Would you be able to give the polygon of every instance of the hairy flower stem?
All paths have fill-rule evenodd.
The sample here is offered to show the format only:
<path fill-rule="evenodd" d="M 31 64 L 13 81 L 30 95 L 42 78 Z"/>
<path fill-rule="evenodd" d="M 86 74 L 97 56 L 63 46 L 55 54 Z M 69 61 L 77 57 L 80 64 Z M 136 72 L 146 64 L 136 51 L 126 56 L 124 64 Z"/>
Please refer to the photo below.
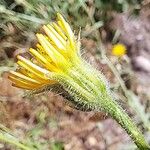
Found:
<path fill-rule="evenodd" d="M 76 106 L 74 107 L 84 111 L 88 110 L 99 111 L 103 111 L 108 114 L 114 119 L 117 121 L 133 140 L 134 142 L 140 150 L 150 150 L 150 148 L 146 141 L 145 141 L 144 137 L 130 118 L 126 113 L 118 104 L 114 99 L 109 88 L 106 80 L 104 76 L 98 71 L 94 69 L 88 64 L 84 62 L 79 63 L 81 64 L 77 64 L 68 71 L 59 77 L 58 75 L 57 79 L 62 86 L 63 84 L 63 88 L 72 96 L 72 100 L 70 101 Z"/>
<path fill-rule="evenodd" d="M 134 142 L 140 150 L 150 150 L 150 148 L 148 144 L 145 140 L 143 135 L 142 134 L 138 129 L 131 119 L 125 112 L 116 102 L 117 101 L 112 100 L 112 98 L 108 97 L 109 98 L 104 100 L 106 101 L 102 103 L 102 100 L 100 103 L 100 107 L 103 107 L 105 111 L 106 112 L 114 119 L 117 121 L 133 140 Z"/>

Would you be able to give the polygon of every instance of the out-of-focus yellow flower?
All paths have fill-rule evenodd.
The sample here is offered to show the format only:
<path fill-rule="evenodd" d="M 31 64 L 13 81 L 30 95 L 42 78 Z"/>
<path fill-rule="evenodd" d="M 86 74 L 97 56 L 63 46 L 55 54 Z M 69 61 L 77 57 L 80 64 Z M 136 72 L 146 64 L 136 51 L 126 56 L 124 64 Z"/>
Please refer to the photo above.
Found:
<path fill-rule="evenodd" d="M 114 55 L 120 57 L 126 54 L 126 49 L 125 45 L 121 44 L 117 44 L 113 46 L 112 53 Z"/>
<path fill-rule="evenodd" d="M 59 13 L 57 15 L 57 21 L 43 26 L 43 30 L 45 31 L 45 34 L 41 34 L 39 33 L 36 35 L 38 39 L 38 43 L 35 49 L 31 48 L 29 49 L 29 53 L 34 57 L 30 60 L 25 58 L 20 55 L 16 56 L 18 60 L 17 63 L 20 67 L 15 71 L 10 71 L 9 79 L 13 82 L 13 86 L 14 86 L 25 89 L 31 90 L 39 88 L 45 85 L 49 85 L 58 82 L 50 79 L 47 75 L 62 74 L 66 72 L 73 64 L 73 62 L 78 62 L 79 60 L 79 55 L 78 57 L 80 46 L 80 42 L 74 35 L 74 34 L 69 25 Z"/>

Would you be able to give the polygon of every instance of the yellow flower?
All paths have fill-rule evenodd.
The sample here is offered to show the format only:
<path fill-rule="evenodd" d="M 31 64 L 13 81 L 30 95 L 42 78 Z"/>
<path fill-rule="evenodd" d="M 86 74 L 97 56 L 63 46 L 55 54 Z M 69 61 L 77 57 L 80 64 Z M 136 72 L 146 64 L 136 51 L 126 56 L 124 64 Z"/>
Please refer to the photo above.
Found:
<path fill-rule="evenodd" d="M 31 90 L 39 88 L 45 85 L 50 85 L 56 83 L 57 81 L 50 79 L 47 75 L 51 75 L 65 73 L 73 64 L 73 62 L 76 62 L 80 61 L 79 58 L 80 41 L 74 36 L 74 34 L 69 25 L 59 13 L 57 15 L 57 21 L 43 26 L 43 31 L 44 29 L 45 34 L 36 34 L 36 35 L 38 39 L 38 43 L 36 47 L 36 49 L 31 48 L 29 49 L 29 53 L 34 57 L 30 60 L 21 56 L 21 55 L 17 56 L 18 61 L 17 62 L 17 63 L 20 67 L 15 71 L 10 71 L 9 78 L 13 83 L 13 87 L 14 86 L 25 89 Z"/>
<path fill-rule="evenodd" d="M 126 53 L 126 47 L 122 44 L 117 44 L 115 45 L 114 45 L 112 50 L 112 54 L 116 56 L 120 56 L 118 57 L 125 55 Z"/>
<path fill-rule="evenodd" d="M 11 71 L 9 77 L 12 82 L 14 86 L 25 89 L 29 90 L 33 90 L 33 92 L 37 92 L 43 90 L 43 86 L 45 89 L 45 86 L 49 88 L 53 91 L 60 94 L 66 98 L 71 103 L 74 108 L 85 111 L 91 111 L 89 110 L 100 111 L 104 111 L 117 121 L 126 131 L 141 150 L 150 150 L 149 146 L 142 135 L 126 113 L 117 103 L 112 96 L 112 95 L 106 80 L 102 73 L 93 68 L 93 67 L 82 59 L 80 55 L 80 36 L 76 38 L 69 25 L 60 14 L 57 14 L 58 21 L 47 25 L 42 26 L 46 34 L 37 34 L 38 42 L 36 49 L 30 48 L 29 53 L 33 56 L 30 60 L 19 55 L 17 57 L 18 60 L 17 63 L 20 67 L 15 71 Z M 125 46 L 121 44 L 116 44 L 113 49 L 113 54 L 117 56 L 121 56 L 125 54 L 126 50 Z"/>

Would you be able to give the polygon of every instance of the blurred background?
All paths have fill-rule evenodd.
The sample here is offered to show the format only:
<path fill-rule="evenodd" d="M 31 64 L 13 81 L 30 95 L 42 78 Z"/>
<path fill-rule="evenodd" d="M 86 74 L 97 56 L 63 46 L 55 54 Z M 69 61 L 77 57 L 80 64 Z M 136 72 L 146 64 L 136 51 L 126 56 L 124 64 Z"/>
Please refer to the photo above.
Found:
<path fill-rule="evenodd" d="M 81 40 L 83 57 L 98 69 L 102 71 L 106 76 L 110 83 L 110 88 L 114 91 L 114 95 L 117 99 L 119 103 L 126 111 L 139 127 L 150 143 L 150 0 L 0 0 L 0 132 L 12 140 L 18 140 L 32 147 L 36 150 L 136 150 L 135 146 L 129 137 L 121 127 L 117 123 L 104 113 L 84 112 L 78 111 L 71 108 L 67 105 L 62 97 L 51 92 L 47 91 L 39 95 L 23 96 L 24 91 L 20 89 L 13 87 L 7 78 L 9 70 L 15 70 L 16 66 L 15 62 L 17 54 L 26 53 L 30 47 L 34 46 L 36 42 L 35 32 L 41 32 L 41 26 L 55 19 L 57 11 L 63 14 L 77 34 L 81 27 Z M 17 148 L 6 143 L 0 143 L 0 150 L 16 150 Z"/>

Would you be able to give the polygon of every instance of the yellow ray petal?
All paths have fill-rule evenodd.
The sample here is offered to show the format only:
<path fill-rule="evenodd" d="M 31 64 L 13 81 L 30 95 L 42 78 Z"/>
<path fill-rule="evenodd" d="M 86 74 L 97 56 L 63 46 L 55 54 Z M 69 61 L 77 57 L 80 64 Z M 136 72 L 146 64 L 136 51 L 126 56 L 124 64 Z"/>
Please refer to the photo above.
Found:
<path fill-rule="evenodd" d="M 62 25 L 66 32 L 66 34 L 70 42 L 72 48 L 74 49 L 75 47 L 74 41 L 75 41 L 74 37 L 74 33 L 72 31 L 70 26 L 69 25 L 62 16 L 61 14 L 57 13 L 57 16 Z"/>
<path fill-rule="evenodd" d="M 66 42 L 67 38 L 63 32 L 65 32 L 54 22 L 53 21 L 52 25 L 57 32 L 58 34 L 59 32 L 59 36 L 60 34 L 62 38 L 63 38 Z"/>
<path fill-rule="evenodd" d="M 64 46 L 66 45 L 66 41 L 65 41 L 63 37 L 62 39 L 61 32 L 57 32 L 51 23 L 51 26 L 49 23 L 47 26 L 51 32 L 55 35 Z"/>
<path fill-rule="evenodd" d="M 47 80 L 49 80 L 46 78 L 46 74 L 44 75 L 43 73 L 43 75 L 38 72 L 35 70 L 30 66 L 21 61 L 18 61 L 17 64 L 24 68 L 32 73 L 36 76 L 40 78 L 40 81 Z"/>
<path fill-rule="evenodd" d="M 19 70 L 17 72 L 22 74 L 28 77 L 37 81 L 42 84 L 45 83 L 49 82 L 46 80 L 41 79 L 41 78 L 34 74 L 30 72 L 30 71 L 23 68 L 19 68 Z"/>
<path fill-rule="evenodd" d="M 40 78 L 34 74 L 24 69 L 25 68 L 21 68 L 17 71 L 20 73 L 26 76 L 36 80 L 40 82 L 42 84 L 47 84 L 45 85 L 49 84 L 50 85 L 56 83 L 56 81 L 52 80 L 42 80 L 44 79 L 40 80 L 42 79 Z"/>
<path fill-rule="evenodd" d="M 41 55 L 46 55 L 46 54 L 42 46 L 38 43 L 37 42 L 36 46 L 38 50 Z"/>
<path fill-rule="evenodd" d="M 11 70 L 9 76 L 13 76 L 17 78 L 19 78 L 27 82 L 35 84 L 40 84 L 42 83 L 36 80 L 26 76 L 18 72 L 12 71 Z"/>
<path fill-rule="evenodd" d="M 40 43 L 43 47 L 46 52 L 56 65 L 60 64 L 61 63 L 62 65 L 62 62 L 64 66 L 65 65 L 67 64 L 66 60 L 63 55 L 62 55 L 58 52 L 59 51 L 55 49 L 49 42 L 42 34 L 37 34 L 38 39 Z"/>
<path fill-rule="evenodd" d="M 43 65 L 43 66 L 51 71 L 57 71 L 58 70 L 55 66 L 50 63 L 49 62 L 46 58 L 45 60 L 45 56 L 44 58 L 40 53 L 37 52 L 39 51 L 34 50 L 36 49 L 30 48 L 29 50 L 31 54 L 35 57 L 36 57 L 36 59 L 40 61 Z"/>
<path fill-rule="evenodd" d="M 64 26 L 60 20 L 58 20 L 57 23 L 63 32 L 64 32 L 65 36 L 68 36 L 66 34 L 66 30 Z M 68 37 L 67 38 L 68 40 Z"/>
<path fill-rule="evenodd" d="M 33 90 L 37 88 L 33 88 L 25 85 L 19 85 L 15 83 L 12 83 L 12 86 L 19 88 L 25 89 L 28 90 Z"/>
<path fill-rule="evenodd" d="M 45 32 L 48 36 L 54 43 L 59 49 L 65 49 L 64 45 L 65 43 L 64 44 L 65 41 L 60 37 L 62 36 L 58 36 L 60 35 L 49 25 L 50 26 L 45 26 L 44 24 L 43 28 Z"/>
<path fill-rule="evenodd" d="M 43 47 L 38 43 L 36 46 L 37 47 L 37 51 L 44 57 L 46 58 L 44 59 L 47 59 L 50 63 L 53 62 L 51 58 L 49 56 L 45 51 Z"/>
<path fill-rule="evenodd" d="M 41 87 L 41 85 L 33 84 L 32 84 L 29 82 L 24 81 L 12 76 L 9 76 L 9 79 L 14 83 L 18 85 L 26 86 L 30 88 L 37 88 Z"/>
<path fill-rule="evenodd" d="M 22 64 L 23 63 L 24 64 L 29 68 L 30 68 L 31 71 L 31 69 L 34 70 L 34 72 L 35 72 L 41 77 L 44 79 L 46 79 L 45 76 L 46 74 L 51 73 L 49 71 L 36 65 L 29 60 L 19 55 L 18 54 L 17 59 L 20 60 L 19 63 L 19 64 Z M 21 63 L 20 62 L 23 62 Z"/>
<path fill-rule="evenodd" d="M 50 49 L 46 43 L 45 42 L 46 39 L 45 38 L 42 34 L 36 34 L 37 37 L 39 42 L 43 48 L 43 49 L 50 58 L 50 60 L 51 58 L 53 62 L 56 62 L 56 59 L 53 51 L 51 50 Z"/>

